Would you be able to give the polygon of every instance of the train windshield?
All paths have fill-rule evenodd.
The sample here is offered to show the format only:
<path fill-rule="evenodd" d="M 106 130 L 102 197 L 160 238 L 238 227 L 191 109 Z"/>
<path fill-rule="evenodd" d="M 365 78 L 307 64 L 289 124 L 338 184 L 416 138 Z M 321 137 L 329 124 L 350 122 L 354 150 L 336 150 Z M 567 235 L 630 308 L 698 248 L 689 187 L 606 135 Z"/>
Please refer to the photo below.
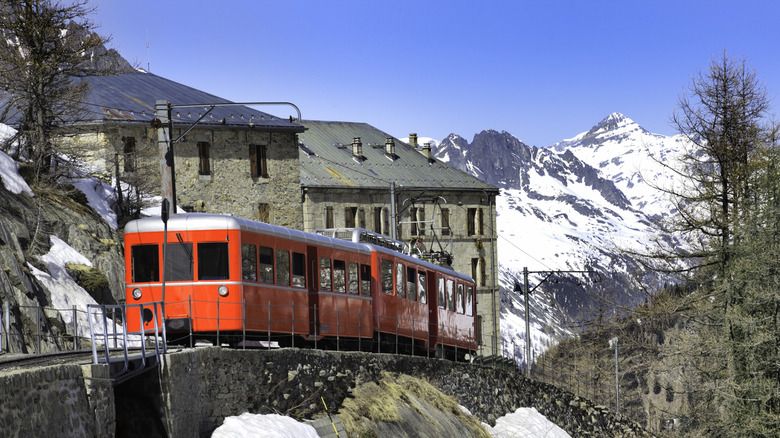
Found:
<path fill-rule="evenodd" d="M 229 278 L 229 269 L 228 246 L 227 242 L 220 242 L 216 243 L 198 243 L 198 280 L 225 280 Z"/>
<path fill-rule="evenodd" d="M 168 243 L 165 255 L 165 281 L 192 281 L 194 276 L 193 270 L 192 243 L 179 242 L 181 243 Z"/>
<path fill-rule="evenodd" d="M 160 281 L 159 276 L 159 247 L 155 244 L 150 244 L 146 245 L 136 245 L 131 247 L 131 283 L 157 282 Z"/>

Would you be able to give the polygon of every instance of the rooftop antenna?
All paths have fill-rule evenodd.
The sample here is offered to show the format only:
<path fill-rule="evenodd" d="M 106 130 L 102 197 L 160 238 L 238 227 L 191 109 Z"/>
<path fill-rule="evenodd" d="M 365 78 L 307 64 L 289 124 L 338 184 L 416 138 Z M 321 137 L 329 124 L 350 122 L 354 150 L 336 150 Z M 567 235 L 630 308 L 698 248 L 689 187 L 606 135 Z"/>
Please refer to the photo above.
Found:
<path fill-rule="evenodd" d="M 147 55 L 147 72 L 151 72 L 150 67 L 150 53 L 149 46 L 150 48 L 149 40 L 149 36 L 148 29 L 146 29 L 146 35 L 147 39 L 146 43 Z"/>

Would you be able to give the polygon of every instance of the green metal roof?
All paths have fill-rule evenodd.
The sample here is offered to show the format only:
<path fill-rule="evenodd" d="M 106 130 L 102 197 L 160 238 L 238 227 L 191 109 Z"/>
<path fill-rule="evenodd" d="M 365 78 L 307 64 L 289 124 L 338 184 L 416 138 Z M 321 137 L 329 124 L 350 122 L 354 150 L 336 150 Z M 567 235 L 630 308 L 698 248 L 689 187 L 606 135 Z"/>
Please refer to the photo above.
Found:
<path fill-rule="evenodd" d="M 444 190 L 485 190 L 491 192 L 498 192 L 497 188 L 435 159 L 429 159 L 417 149 L 366 123 L 349 122 L 305 121 L 298 122 L 306 128 L 305 132 L 298 134 L 301 166 L 301 186 L 306 187 L 326 188 L 330 187 L 345 188 L 364 188 L 387 189 L 391 182 L 402 188 L 426 188 Z M 352 139 L 359 137 L 362 144 L 362 158 L 353 157 Z M 385 143 L 387 138 L 392 138 L 395 145 L 395 152 L 392 158 L 386 154 Z"/>

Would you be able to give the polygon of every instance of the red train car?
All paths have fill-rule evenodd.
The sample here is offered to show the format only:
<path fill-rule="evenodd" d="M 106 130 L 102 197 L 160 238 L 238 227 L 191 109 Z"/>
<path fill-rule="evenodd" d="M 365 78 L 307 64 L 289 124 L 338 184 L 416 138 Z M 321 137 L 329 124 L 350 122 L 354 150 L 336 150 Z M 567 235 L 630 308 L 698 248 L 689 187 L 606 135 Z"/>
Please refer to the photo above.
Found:
<path fill-rule="evenodd" d="M 285 345 L 320 342 L 346 348 L 371 348 L 391 353 L 393 348 L 421 354 L 434 352 L 460 356 L 477 349 L 476 316 L 473 279 L 402 253 L 400 243 L 361 229 L 349 230 L 336 237 L 334 231 L 308 233 L 225 215 L 201 214 L 173 215 L 165 225 L 159 217 L 131 221 L 125 228 L 126 280 L 126 303 L 165 302 L 165 325 L 171 339 L 205 338 L 225 342 L 256 340 L 275 341 Z M 145 327 L 153 329 L 152 312 L 144 312 Z"/>

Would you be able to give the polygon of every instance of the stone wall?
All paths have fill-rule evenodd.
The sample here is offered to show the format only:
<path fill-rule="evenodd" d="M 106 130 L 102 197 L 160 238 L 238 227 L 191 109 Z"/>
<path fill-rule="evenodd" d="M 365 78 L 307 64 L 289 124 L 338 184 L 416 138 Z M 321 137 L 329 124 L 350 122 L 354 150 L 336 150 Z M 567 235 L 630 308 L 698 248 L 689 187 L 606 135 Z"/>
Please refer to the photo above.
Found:
<path fill-rule="evenodd" d="M 0 376 L 0 436 L 15 437 L 54 436 L 61 437 L 113 437 L 115 428 L 114 392 L 107 374 L 107 367 L 71 364 L 27 369 L 16 371 L 3 372 Z"/>
<path fill-rule="evenodd" d="M 0 436 L 49 436 L 80 437 L 166 436 L 207 437 L 228 417 L 244 413 L 279 413 L 301 419 L 308 419 L 324 414 L 320 396 L 325 399 L 331 412 L 337 412 L 356 386 L 368 382 L 380 382 L 383 372 L 404 374 L 426 380 L 442 392 L 452 397 L 481 421 L 494 424 L 496 419 L 521 407 L 532 407 L 574 436 L 601 436 L 620 437 L 651 436 L 646 431 L 626 418 L 551 385 L 526 379 L 520 373 L 437 359 L 381 354 L 292 349 L 268 350 L 239 350 L 207 347 L 170 352 L 157 372 L 148 372 L 115 387 L 107 380 L 107 366 L 67 364 L 5 372 L 0 376 Z"/>
<path fill-rule="evenodd" d="M 334 352 L 295 349 L 242 351 L 213 348 L 201 348 L 168 355 L 159 377 L 149 378 L 143 386 L 148 393 L 159 391 L 159 399 L 152 404 L 159 406 L 162 422 L 169 436 L 208 436 L 227 416 L 245 413 L 280 413 L 303 419 L 323 413 L 320 397 L 324 397 L 331 411 L 336 411 L 355 386 L 361 383 L 380 381 L 382 371 L 402 373 L 427 380 L 444 393 L 453 397 L 482 421 L 494 424 L 496 419 L 521 407 L 533 407 L 574 436 L 650 436 L 641 427 L 621 416 L 548 384 L 525 379 L 520 373 L 494 369 L 468 364 L 414 357 L 379 354 Z"/>

